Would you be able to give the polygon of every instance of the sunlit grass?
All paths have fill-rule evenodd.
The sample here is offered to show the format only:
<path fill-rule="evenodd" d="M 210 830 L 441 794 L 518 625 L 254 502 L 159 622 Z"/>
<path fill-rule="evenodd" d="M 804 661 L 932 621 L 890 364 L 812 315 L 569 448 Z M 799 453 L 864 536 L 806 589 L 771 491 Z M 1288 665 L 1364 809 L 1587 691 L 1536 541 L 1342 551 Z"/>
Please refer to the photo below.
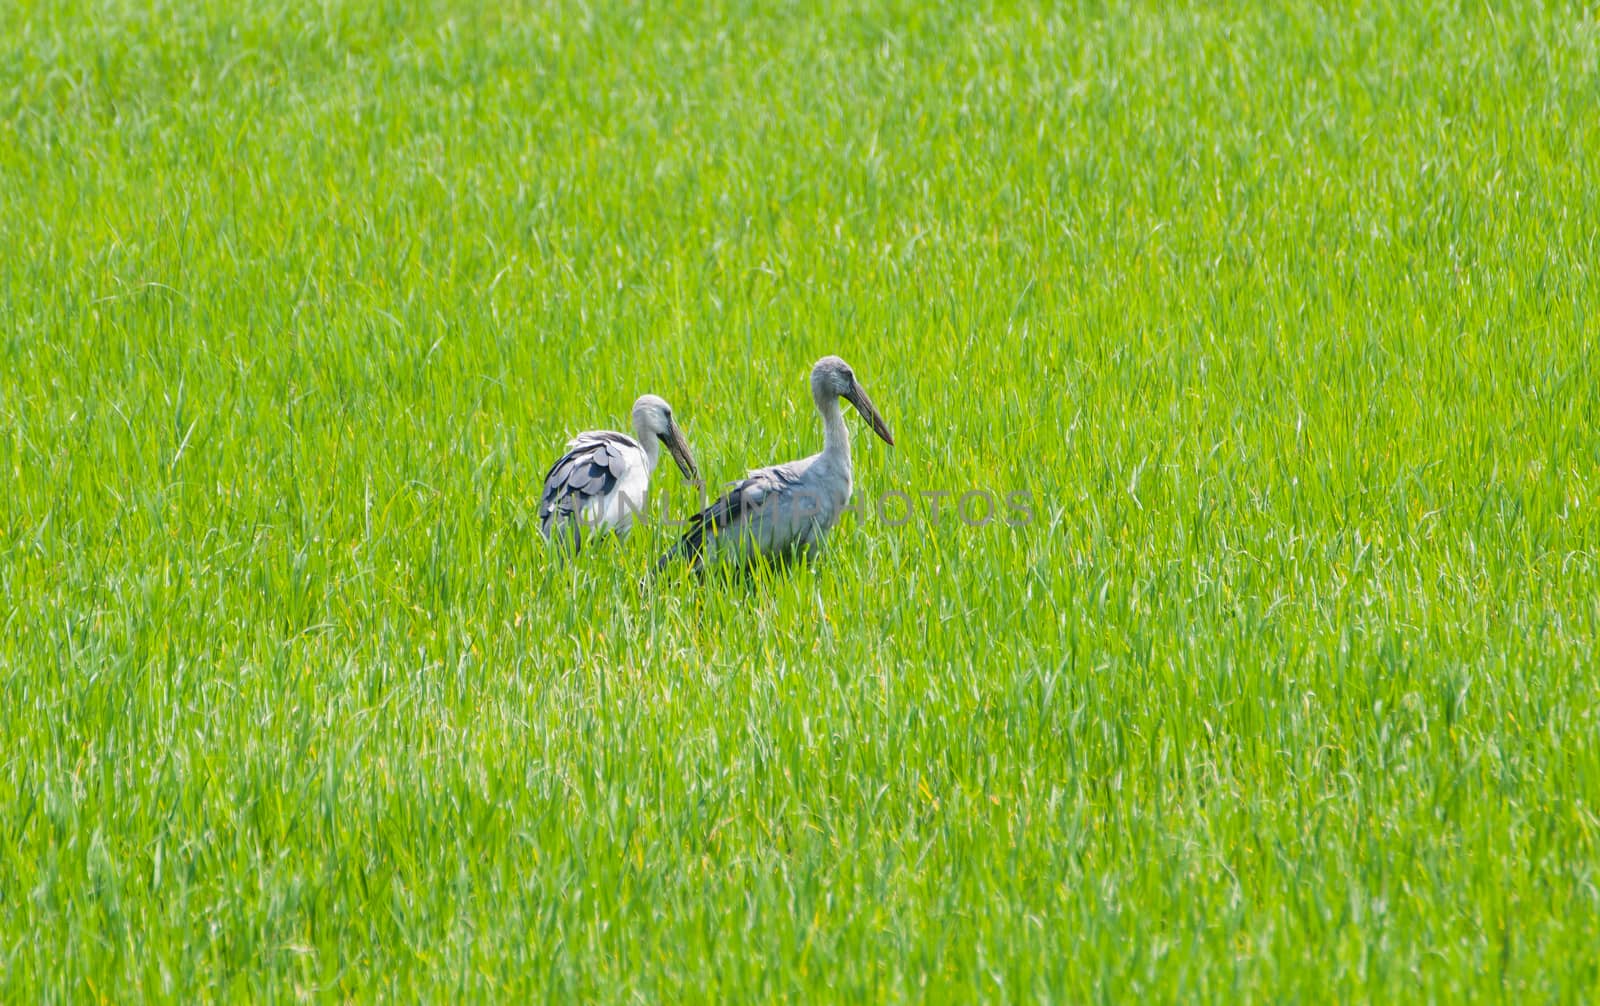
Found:
<path fill-rule="evenodd" d="M 230 998 L 1024 1000 L 1586 999 L 1600 983 L 1600 731 L 1596 262 L 1600 260 L 1600 35 L 1594 11 L 1553 4 L 1066 4 L 411 5 L 184 2 L 0 7 L 0 683 L 0 997 L 6 1001 Z M 742 581 L 643 578 L 671 535 L 657 526 L 562 565 L 536 537 L 538 479 L 575 430 L 622 426 L 638 393 L 669 397 L 711 481 L 819 449 L 805 374 L 830 351 L 849 359 L 897 435 L 889 450 L 851 414 L 860 502 L 909 493 L 910 520 L 849 519 L 815 569 Z M 968 527 L 922 493 L 1027 492 L 1034 520 Z M 682 481 L 666 466 L 657 486 L 682 505 Z"/>

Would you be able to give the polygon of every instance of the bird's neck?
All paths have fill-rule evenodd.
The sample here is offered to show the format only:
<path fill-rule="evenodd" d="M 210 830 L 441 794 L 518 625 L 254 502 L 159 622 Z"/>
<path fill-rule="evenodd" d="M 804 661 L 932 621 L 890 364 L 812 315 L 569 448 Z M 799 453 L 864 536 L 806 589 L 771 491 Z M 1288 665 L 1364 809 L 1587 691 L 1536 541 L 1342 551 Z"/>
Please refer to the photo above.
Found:
<path fill-rule="evenodd" d="M 849 434 L 842 412 L 839 398 L 835 396 L 827 396 L 816 403 L 823 420 L 824 434 L 824 442 L 823 457 L 835 462 L 848 469 L 850 463 L 850 453 Z"/>
<path fill-rule="evenodd" d="M 644 452 L 647 463 L 647 470 L 653 474 L 658 462 L 660 454 L 660 446 L 659 439 L 654 432 L 642 424 L 635 424 L 635 438 Z"/>

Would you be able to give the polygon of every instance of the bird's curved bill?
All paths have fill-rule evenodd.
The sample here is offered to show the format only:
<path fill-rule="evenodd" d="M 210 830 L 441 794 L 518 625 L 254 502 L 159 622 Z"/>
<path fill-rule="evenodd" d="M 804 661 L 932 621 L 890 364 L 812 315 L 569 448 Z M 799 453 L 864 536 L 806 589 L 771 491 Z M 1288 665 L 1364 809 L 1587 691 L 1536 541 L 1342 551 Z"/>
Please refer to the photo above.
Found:
<path fill-rule="evenodd" d="M 686 478 L 692 482 L 699 482 L 699 474 L 695 461 L 681 429 L 674 423 L 668 436 L 664 438 L 665 445 Z"/>
<path fill-rule="evenodd" d="M 860 384 L 856 381 L 848 398 L 857 410 L 869 423 L 876 434 L 886 443 L 893 446 L 894 442 L 893 436 L 887 424 Z"/>

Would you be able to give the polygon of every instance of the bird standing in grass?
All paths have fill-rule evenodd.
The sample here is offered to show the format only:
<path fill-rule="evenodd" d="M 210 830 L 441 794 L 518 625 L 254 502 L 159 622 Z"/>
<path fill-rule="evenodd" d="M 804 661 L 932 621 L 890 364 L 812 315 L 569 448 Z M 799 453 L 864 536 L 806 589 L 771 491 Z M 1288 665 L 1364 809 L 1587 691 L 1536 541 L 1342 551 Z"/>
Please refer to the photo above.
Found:
<path fill-rule="evenodd" d="M 568 450 L 547 472 L 539 507 L 540 531 L 548 539 L 568 531 L 575 550 L 581 548 L 584 529 L 611 531 L 623 538 L 645 506 L 651 477 L 659 459 L 661 446 L 666 447 L 687 479 L 694 483 L 699 477 L 694 458 L 667 402 L 654 395 L 642 395 L 634 404 L 632 412 L 634 438 L 612 431 L 585 431 L 567 443 Z"/>
<path fill-rule="evenodd" d="M 813 556 L 849 502 L 852 490 L 852 466 L 849 435 L 841 410 L 840 399 L 849 401 L 885 443 L 894 445 L 892 433 L 847 363 L 837 356 L 826 356 L 814 365 L 810 378 L 812 398 L 824 424 L 824 450 L 807 458 L 753 471 L 715 502 L 688 521 L 688 529 L 676 546 L 658 561 L 658 572 L 679 557 L 687 557 L 697 571 L 711 558 L 725 558 L 742 565 L 759 558 L 780 561 Z"/>

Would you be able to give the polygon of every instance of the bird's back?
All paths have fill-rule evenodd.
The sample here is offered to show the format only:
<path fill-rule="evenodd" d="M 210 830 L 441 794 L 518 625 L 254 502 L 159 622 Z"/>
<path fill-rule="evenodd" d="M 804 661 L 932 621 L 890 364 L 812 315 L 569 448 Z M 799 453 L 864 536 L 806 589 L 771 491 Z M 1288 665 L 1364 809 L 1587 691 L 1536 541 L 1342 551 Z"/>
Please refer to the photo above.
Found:
<path fill-rule="evenodd" d="M 649 479 L 648 463 L 642 448 L 633 438 L 610 431 L 591 431 L 580 434 L 568 442 L 568 449 L 546 474 L 539 510 L 540 530 L 547 539 L 558 528 L 570 526 L 575 544 L 581 544 L 580 523 L 625 534 L 644 501 Z"/>
<path fill-rule="evenodd" d="M 850 490 L 849 472 L 834 472 L 817 454 L 801 460 L 755 470 L 691 520 L 677 547 L 660 561 L 663 567 L 678 555 L 687 555 L 698 568 L 711 554 L 726 555 L 742 563 L 759 556 L 780 560 L 808 553 L 819 545 L 838 519 L 848 501 Z"/>

